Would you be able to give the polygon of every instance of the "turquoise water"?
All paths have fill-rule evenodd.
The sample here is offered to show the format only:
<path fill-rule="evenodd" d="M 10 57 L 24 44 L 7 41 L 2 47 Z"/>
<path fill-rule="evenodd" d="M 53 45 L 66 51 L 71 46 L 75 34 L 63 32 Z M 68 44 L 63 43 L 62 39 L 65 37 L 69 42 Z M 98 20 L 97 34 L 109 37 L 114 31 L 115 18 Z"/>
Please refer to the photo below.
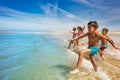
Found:
<path fill-rule="evenodd" d="M 66 80 L 66 75 L 70 69 L 71 68 L 67 65 L 68 61 L 64 56 L 65 56 L 66 49 L 63 46 L 60 41 L 56 37 L 51 35 L 37 34 L 0 34 L 0 80 Z"/>

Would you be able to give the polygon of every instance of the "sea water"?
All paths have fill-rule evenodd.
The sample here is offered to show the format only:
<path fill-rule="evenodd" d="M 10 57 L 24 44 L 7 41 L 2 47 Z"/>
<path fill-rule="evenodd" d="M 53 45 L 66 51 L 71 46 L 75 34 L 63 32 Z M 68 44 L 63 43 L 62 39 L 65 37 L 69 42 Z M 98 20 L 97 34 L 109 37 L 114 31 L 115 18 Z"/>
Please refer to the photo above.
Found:
<path fill-rule="evenodd" d="M 63 46 L 58 39 L 56 39 L 54 35 L 38 34 L 0 34 L 0 80 L 65 80 L 65 76 L 66 74 L 69 70 L 70 69 L 68 65 L 67 67 L 67 61 L 65 57 L 64 56 L 66 51 Z"/>
<path fill-rule="evenodd" d="M 73 69 L 75 67 L 78 57 L 78 55 L 74 52 L 72 50 L 68 50 L 67 47 L 69 42 L 68 41 L 69 38 L 68 35 L 62 34 L 23 34 L 25 33 L 20 34 L 16 33 L 12 34 L 4 33 L 0 34 L 0 80 L 119 80 L 120 78 L 120 67 L 113 64 L 112 61 L 109 62 L 109 60 L 108 58 L 108 62 L 104 61 L 97 61 L 98 67 L 98 72 L 95 72 L 90 61 L 84 58 L 83 59 L 80 69 L 80 72 L 76 74 L 70 74 L 69 71 Z M 117 62 L 119 63 L 119 61 L 117 61 L 115 57 L 114 58 L 115 62 L 113 63 Z M 116 54 L 116 51 L 113 51 L 114 54 Z M 109 53 L 111 53 L 109 49 Z M 117 53 L 119 53 L 118 50 Z M 112 59 L 113 61 L 113 56 Z M 110 59 L 111 60 L 111 56 Z"/>

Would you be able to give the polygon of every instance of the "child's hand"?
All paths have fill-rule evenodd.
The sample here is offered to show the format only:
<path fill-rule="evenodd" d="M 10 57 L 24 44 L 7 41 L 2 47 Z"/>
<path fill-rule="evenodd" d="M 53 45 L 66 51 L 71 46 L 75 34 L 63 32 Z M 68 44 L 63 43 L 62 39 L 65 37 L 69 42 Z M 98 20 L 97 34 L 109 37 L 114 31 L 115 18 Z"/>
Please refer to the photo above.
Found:
<path fill-rule="evenodd" d="M 118 50 L 120 50 L 120 48 L 118 47 L 114 47 Z"/>
<path fill-rule="evenodd" d="M 71 41 L 73 41 L 73 39 L 68 40 Z"/>
<path fill-rule="evenodd" d="M 120 50 L 120 48 L 116 48 L 119 50 Z"/>
<path fill-rule="evenodd" d="M 70 43 L 71 40 L 72 39 L 68 40 Z"/>

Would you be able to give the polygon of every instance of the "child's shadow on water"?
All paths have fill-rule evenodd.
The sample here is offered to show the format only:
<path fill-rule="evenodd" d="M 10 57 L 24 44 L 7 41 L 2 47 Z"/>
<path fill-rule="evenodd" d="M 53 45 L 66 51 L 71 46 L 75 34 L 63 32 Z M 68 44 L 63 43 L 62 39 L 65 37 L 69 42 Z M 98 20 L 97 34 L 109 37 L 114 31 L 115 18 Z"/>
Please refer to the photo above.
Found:
<path fill-rule="evenodd" d="M 65 65 L 57 65 L 52 67 L 55 68 L 59 70 L 62 76 L 64 76 L 69 73 L 69 72 L 72 68 L 72 67 Z"/>

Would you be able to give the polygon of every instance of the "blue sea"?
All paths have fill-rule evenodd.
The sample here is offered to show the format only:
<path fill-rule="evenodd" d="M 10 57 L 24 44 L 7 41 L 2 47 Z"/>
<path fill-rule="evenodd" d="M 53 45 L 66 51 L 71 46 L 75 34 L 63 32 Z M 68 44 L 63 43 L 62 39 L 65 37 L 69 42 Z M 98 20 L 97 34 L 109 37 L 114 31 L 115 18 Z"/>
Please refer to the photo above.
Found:
<path fill-rule="evenodd" d="M 105 61 L 98 60 L 98 58 L 97 57 L 96 63 L 98 64 L 98 68 L 99 68 L 98 72 L 94 72 L 91 62 L 90 63 L 89 59 L 83 59 L 80 69 L 80 72 L 77 74 L 70 74 L 69 71 L 73 69 L 75 67 L 77 60 L 78 56 L 77 55 L 74 51 L 70 50 L 67 49 L 68 43 L 68 38 L 69 40 L 72 36 L 71 35 L 61 34 L 55 34 L 57 33 L 51 34 L 46 33 L 48 34 L 41 33 L 43 34 L 37 34 L 34 32 L 32 33 L 1 33 L 0 36 L 0 80 L 119 80 L 120 78 L 120 65 L 118 65 L 120 62 L 120 51 L 116 52 L 117 51 L 112 48 L 108 48 L 105 52 Z M 111 36 L 115 42 L 119 44 L 120 36 L 120 35 L 113 35 Z M 82 40 L 85 42 L 86 42 L 86 40 Z M 109 69 L 108 67 L 109 65 Z"/>
<path fill-rule="evenodd" d="M 70 68 L 67 63 L 68 63 L 68 60 L 64 57 L 67 49 L 63 46 L 60 40 L 53 35 L 45 34 L 0 34 L 0 80 L 66 80 L 66 75 L 70 69 Z"/>

